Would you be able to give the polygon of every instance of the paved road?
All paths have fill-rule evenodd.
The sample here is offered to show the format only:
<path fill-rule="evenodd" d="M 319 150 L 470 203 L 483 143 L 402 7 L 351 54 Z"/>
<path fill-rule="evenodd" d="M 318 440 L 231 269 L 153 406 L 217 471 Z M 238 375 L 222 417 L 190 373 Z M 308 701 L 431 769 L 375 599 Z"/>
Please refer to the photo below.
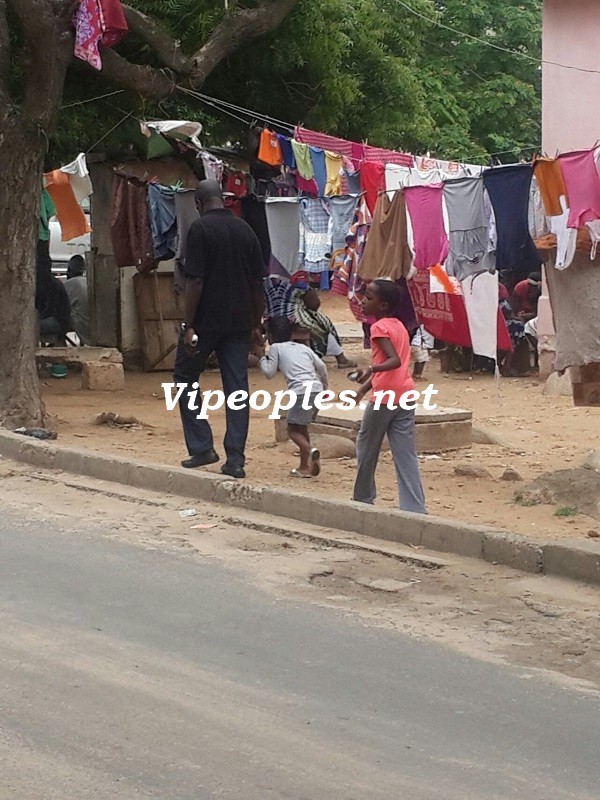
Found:
<path fill-rule="evenodd" d="M 0 528 L 0 798 L 8 800 L 135 800 L 142 798 L 189 800 L 396 800 L 530 800 L 597 799 L 600 793 L 600 703 L 596 698 L 559 688 L 542 677 L 479 663 L 436 646 L 366 626 L 332 611 L 290 603 L 266 596 L 216 564 L 158 550 L 148 551 L 84 531 L 74 534 L 4 515 Z"/>

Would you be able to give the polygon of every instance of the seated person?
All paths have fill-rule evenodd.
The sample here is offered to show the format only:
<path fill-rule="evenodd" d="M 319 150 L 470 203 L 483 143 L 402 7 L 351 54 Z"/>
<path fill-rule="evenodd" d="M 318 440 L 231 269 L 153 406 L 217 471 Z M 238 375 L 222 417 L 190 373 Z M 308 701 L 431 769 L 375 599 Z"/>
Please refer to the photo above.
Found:
<path fill-rule="evenodd" d="M 69 299 L 71 317 L 74 329 L 82 345 L 91 345 L 91 337 L 88 304 L 88 297 L 87 280 L 84 274 L 85 264 L 83 257 L 79 255 L 75 255 L 70 259 L 67 270 L 67 281 L 63 284 Z"/>
<path fill-rule="evenodd" d="M 40 298 L 39 316 L 40 322 L 40 340 L 51 344 L 66 345 L 66 335 L 72 329 L 69 298 L 63 283 L 57 277 L 52 276 L 49 282 L 44 296 Z"/>
<path fill-rule="evenodd" d="M 525 280 L 518 282 L 515 287 L 512 294 L 511 303 L 512 310 L 515 318 L 525 323 L 537 316 L 537 307 L 542 289 L 542 279 L 541 272 L 534 272 Z"/>

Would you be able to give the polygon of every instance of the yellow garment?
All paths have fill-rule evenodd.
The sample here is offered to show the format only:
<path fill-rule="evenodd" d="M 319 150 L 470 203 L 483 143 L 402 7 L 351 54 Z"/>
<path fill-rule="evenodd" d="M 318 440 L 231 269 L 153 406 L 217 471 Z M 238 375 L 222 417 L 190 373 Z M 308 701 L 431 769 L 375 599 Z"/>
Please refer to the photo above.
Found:
<path fill-rule="evenodd" d="M 58 170 L 45 174 L 46 188 L 55 206 L 57 218 L 61 227 L 62 241 L 69 241 L 84 235 L 90 231 L 83 211 L 76 199 L 68 175 Z"/>
<path fill-rule="evenodd" d="M 341 155 L 329 151 L 325 151 L 326 167 L 327 181 L 325 191 L 325 196 L 333 196 L 342 194 L 342 189 L 341 172 L 343 168 L 343 160 Z"/>

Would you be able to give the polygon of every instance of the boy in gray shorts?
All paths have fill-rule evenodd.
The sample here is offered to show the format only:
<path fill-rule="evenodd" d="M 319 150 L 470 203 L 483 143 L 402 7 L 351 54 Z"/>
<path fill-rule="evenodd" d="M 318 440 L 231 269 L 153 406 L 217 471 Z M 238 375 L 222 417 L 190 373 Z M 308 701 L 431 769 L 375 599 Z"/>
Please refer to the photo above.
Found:
<path fill-rule="evenodd" d="M 275 317 L 268 322 L 269 352 L 259 361 L 259 366 L 264 375 L 270 380 L 280 370 L 288 383 L 288 390 L 296 394 L 296 401 L 287 414 L 287 421 L 289 437 L 300 449 L 300 464 L 298 469 L 292 469 L 290 475 L 294 477 L 306 478 L 317 477 L 320 473 L 320 454 L 317 448 L 311 448 L 309 426 L 316 416 L 315 399 L 317 395 L 328 389 L 328 373 L 324 363 L 307 345 L 291 341 L 293 326 L 287 317 Z"/>

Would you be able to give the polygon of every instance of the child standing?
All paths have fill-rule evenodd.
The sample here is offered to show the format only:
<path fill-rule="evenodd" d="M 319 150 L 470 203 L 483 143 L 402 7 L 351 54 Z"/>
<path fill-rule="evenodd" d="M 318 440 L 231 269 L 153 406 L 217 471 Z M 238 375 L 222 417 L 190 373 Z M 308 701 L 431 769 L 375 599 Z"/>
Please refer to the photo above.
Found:
<path fill-rule="evenodd" d="M 424 380 L 423 374 L 425 366 L 429 361 L 429 351 L 434 348 L 434 340 L 432 336 L 426 332 L 424 326 L 420 326 L 414 336 L 411 342 L 411 354 L 414 362 L 413 373 L 413 380 L 417 381 Z"/>
<path fill-rule="evenodd" d="M 294 477 L 305 478 L 317 477 L 320 473 L 320 454 L 318 449 L 311 447 L 309 426 L 316 416 L 315 396 L 328 389 L 328 373 L 324 362 L 306 345 L 290 340 L 294 328 L 287 317 L 275 317 L 269 321 L 268 328 L 270 347 L 268 354 L 259 361 L 259 368 L 268 379 L 272 379 L 278 370 L 284 375 L 288 385 L 288 389 L 296 394 L 296 401 L 287 414 L 288 433 L 291 440 L 300 448 L 300 464 L 298 469 L 292 469 L 290 475 Z M 305 401 L 307 387 L 310 387 L 308 402 Z"/>
<path fill-rule="evenodd" d="M 374 363 L 357 377 L 363 385 L 357 394 L 358 403 L 371 391 L 370 402 L 365 410 L 357 441 L 358 470 L 354 490 L 354 500 L 373 504 L 376 497 L 375 473 L 383 439 L 387 433 L 395 467 L 401 510 L 418 513 L 426 513 L 424 496 L 415 446 L 415 411 L 402 409 L 398 404 L 403 395 L 415 387 L 409 372 L 410 364 L 410 343 L 408 334 L 403 324 L 391 315 L 399 300 L 399 290 L 394 282 L 387 280 L 376 280 L 368 285 L 363 302 L 365 316 L 373 316 L 377 320 L 370 330 Z M 389 392 L 377 408 L 375 393 Z M 386 404 L 393 398 L 393 409 Z"/>

